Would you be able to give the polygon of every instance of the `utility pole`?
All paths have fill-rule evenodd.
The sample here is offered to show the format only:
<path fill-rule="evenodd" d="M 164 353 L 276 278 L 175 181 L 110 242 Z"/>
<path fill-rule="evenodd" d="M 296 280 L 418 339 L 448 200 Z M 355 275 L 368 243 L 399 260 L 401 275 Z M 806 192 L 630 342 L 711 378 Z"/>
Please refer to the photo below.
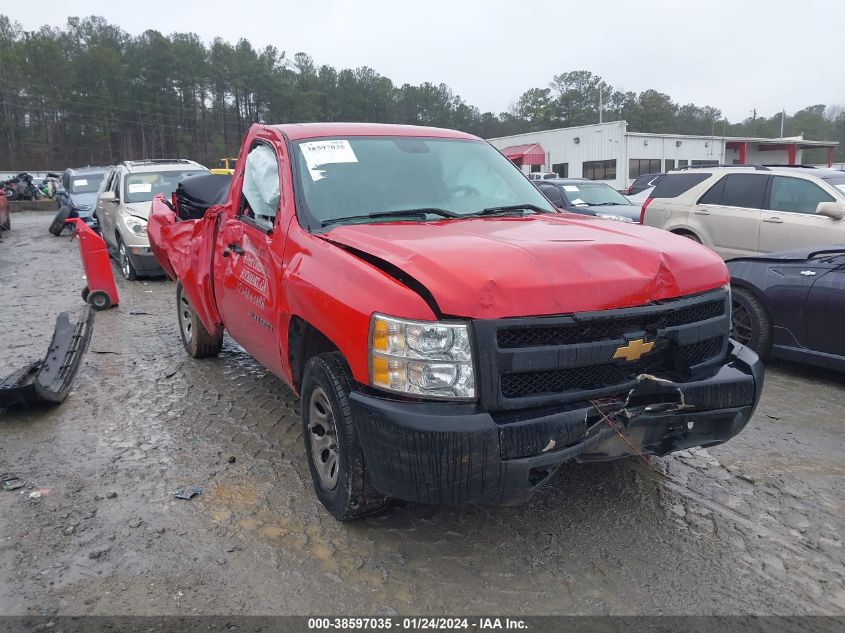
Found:
<path fill-rule="evenodd" d="M 756 108 L 752 110 L 752 136 L 756 136 Z"/>
<path fill-rule="evenodd" d="M 781 123 L 780 134 L 780 138 L 784 138 L 784 125 L 785 113 L 785 109 L 783 109 L 782 112 Z"/>
<path fill-rule="evenodd" d="M 602 87 L 599 83 L 599 100 L 598 104 L 599 124 L 603 123 L 603 115 L 602 111 L 603 105 L 602 103 L 603 99 Z"/>

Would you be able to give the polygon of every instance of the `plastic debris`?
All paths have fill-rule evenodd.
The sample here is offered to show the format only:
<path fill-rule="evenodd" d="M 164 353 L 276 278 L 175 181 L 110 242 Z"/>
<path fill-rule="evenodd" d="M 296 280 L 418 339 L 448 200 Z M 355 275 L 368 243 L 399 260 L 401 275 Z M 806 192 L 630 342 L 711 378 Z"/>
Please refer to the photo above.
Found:
<path fill-rule="evenodd" d="M 2 480 L 2 489 L 5 491 L 12 491 L 20 488 L 24 486 L 25 482 L 17 477 L 10 477 Z"/>
<path fill-rule="evenodd" d="M 196 496 L 203 494 L 203 488 L 195 486 L 196 487 L 190 487 L 182 488 L 176 491 L 174 495 L 177 499 L 189 500 Z"/>

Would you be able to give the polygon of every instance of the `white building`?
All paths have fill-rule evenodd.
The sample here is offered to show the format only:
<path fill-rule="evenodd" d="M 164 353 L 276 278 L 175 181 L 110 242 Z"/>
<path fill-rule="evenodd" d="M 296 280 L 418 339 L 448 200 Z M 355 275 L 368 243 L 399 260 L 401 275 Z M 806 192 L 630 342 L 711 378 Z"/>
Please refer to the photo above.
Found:
<path fill-rule="evenodd" d="M 804 140 L 803 136 L 775 139 L 759 138 L 658 134 L 628 132 L 625 120 L 606 123 L 542 131 L 489 139 L 492 144 L 526 172 L 532 171 L 555 172 L 561 177 L 603 180 L 617 189 L 625 189 L 635 177 L 641 174 L 658 173 L 689 165 L 742 164 L 801 164 L 802 149 L 828 149 L 828 165 L 832 162 L 833 150 L 839 143 Z"/>

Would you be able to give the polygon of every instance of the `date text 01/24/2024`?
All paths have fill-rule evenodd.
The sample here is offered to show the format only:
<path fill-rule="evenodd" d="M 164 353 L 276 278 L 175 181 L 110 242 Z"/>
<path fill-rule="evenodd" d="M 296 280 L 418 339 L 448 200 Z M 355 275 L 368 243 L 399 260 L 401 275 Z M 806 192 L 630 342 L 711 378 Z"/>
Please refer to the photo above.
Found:
<path fill-rule="evenodd" d="M 524 620 L 518 619 L 491 617 L 484 617 L 472 620 L 465 618 L 427 617 L 407 617 L 402 619 L 387 617 L 376 617 L 370 618 L 358 617 L 348 618 L 309 618 L 308 623 L 309 630 L 389 630 L 393 629 L 404 630 L 449 630 L 453 629 L 464 630 L 524 630 L 528 628 Z"/>

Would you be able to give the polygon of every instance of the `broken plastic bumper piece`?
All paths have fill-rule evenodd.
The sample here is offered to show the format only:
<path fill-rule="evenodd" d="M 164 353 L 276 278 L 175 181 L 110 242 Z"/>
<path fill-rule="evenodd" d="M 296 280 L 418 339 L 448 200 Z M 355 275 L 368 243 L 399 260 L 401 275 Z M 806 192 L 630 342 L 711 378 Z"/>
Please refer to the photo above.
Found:
<path fill-rule="evenodd" d="M 455 403 L 402 401 L 360 392 L 351 395 L 357 429 L 373 486 L 387 496 L 426 503 L 476 503 L 509 504 L 527 500 L 562 464 L 574 460 L 582 461 L 613 459 L 639 453 L 661 455 L 693 447 L 719 445 L 743 430 L 759 401 L 763 380 L 763 366 L 755 352 L 731 340 L 726 362 L 706 375 L 679 382 L 642 374 L 634 388 L 612 397 L 523 410 L 486 411 L 476 403 Z"/>
<path fill-rule="evenodd" d="M 68 312 L 62 313 L 58 316 L 53 336 L 46 356 L 41 360 L 34 362 L 15 372 L 0 382 L 0 407 L 9 407 L 19 405 L 59 404 L 66 398 L 80 366 L 93 332 L 94 311 L 88 305 L 81 312 L 76 322 L 71 322 Z"/>

